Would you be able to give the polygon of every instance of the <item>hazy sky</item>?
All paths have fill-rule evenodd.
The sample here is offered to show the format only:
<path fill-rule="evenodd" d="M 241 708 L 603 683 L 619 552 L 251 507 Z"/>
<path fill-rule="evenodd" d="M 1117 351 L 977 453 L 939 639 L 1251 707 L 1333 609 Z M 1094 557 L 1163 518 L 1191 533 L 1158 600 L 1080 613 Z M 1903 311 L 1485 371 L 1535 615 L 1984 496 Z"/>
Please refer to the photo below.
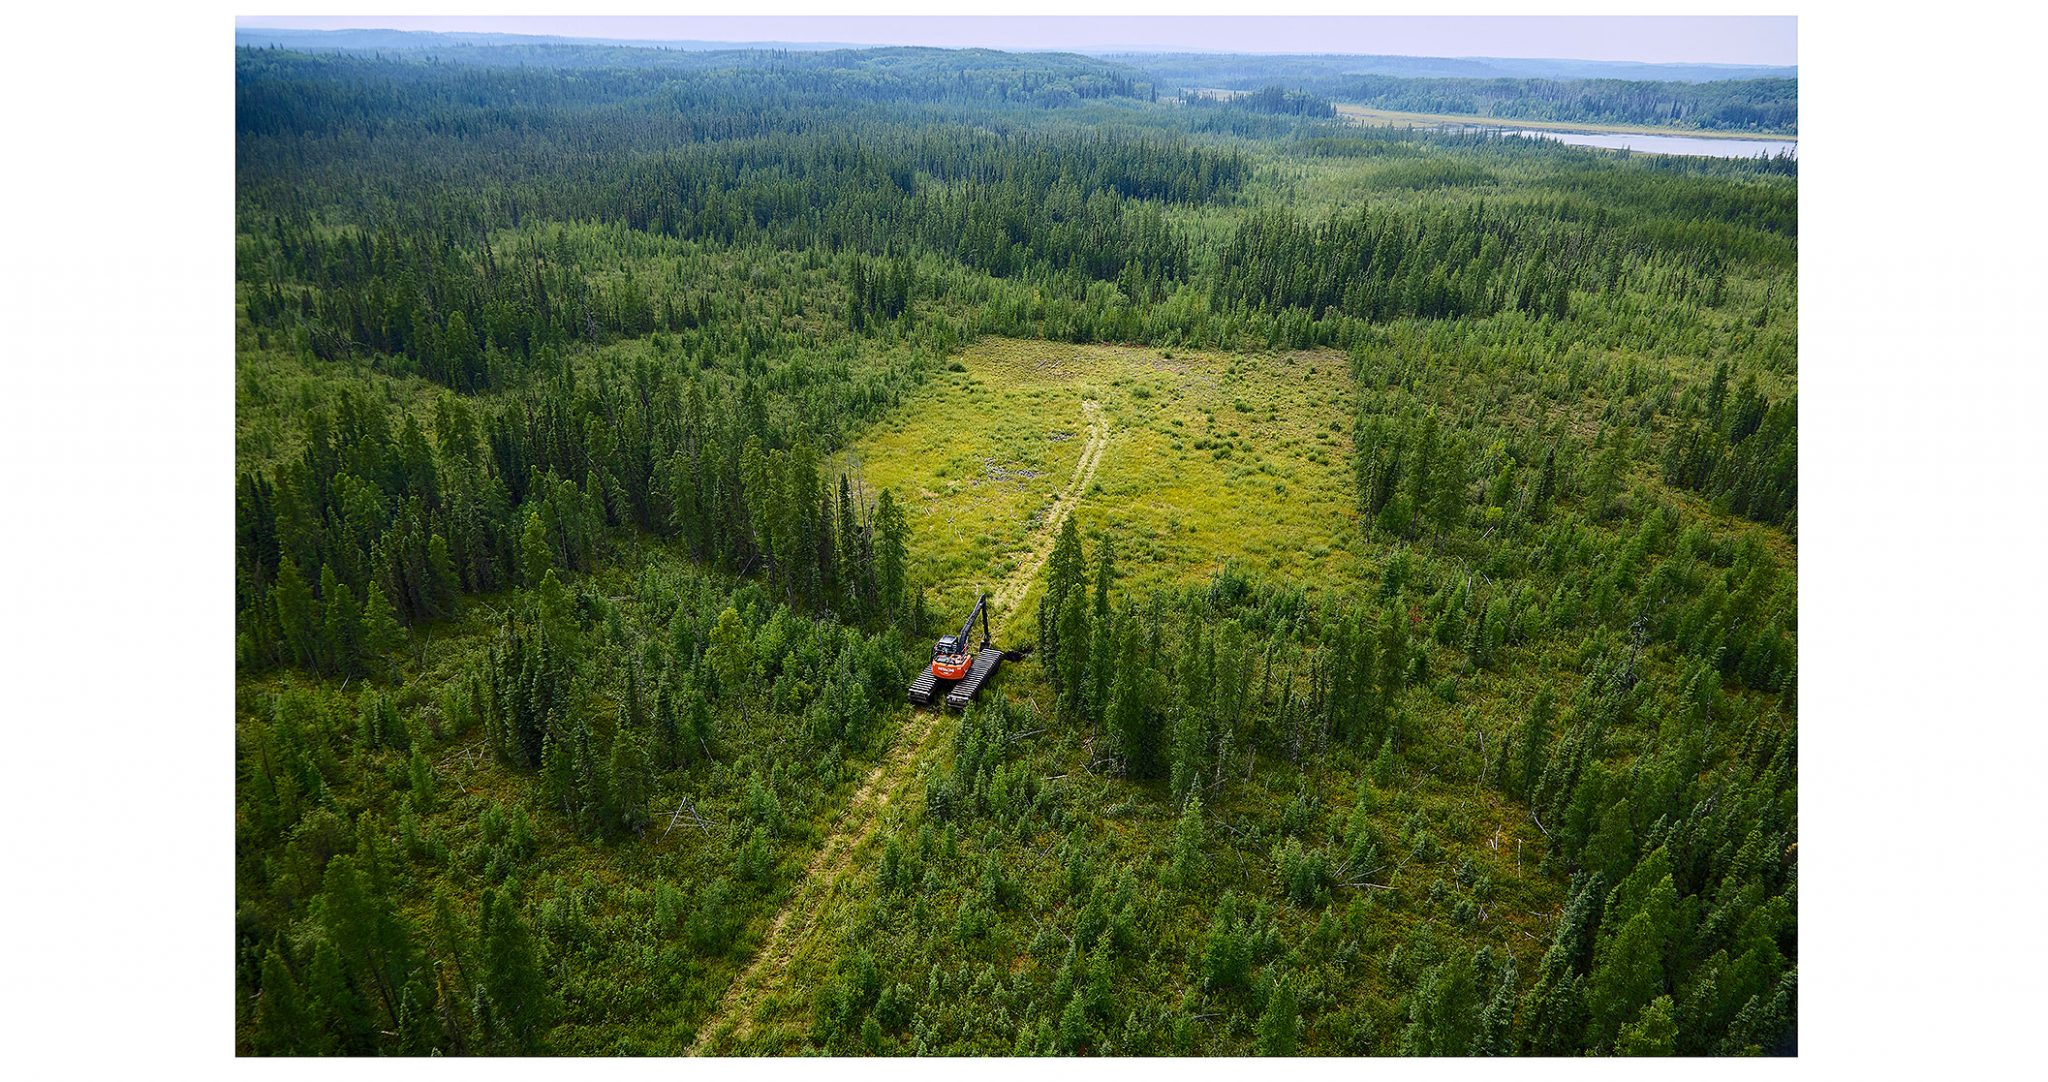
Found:
<path fill-rule="evenodd" d="M 322 29 L 369 27 L 414 30 L 491 32 L 653 40 L 767 41 L 990 47 L 1016 49 L 1101 49 L 1128 46 L 1195 51 L 1341 53 L 1456 57 L 1473 56 L 1788 65 L 1797 64 L 1796 17 L 1547 16 L 1395 17 L 1391 16 L 1187 17 L 1133 16 L 390 16 L 380 17 L 238 16 L 236 25 Z"/>

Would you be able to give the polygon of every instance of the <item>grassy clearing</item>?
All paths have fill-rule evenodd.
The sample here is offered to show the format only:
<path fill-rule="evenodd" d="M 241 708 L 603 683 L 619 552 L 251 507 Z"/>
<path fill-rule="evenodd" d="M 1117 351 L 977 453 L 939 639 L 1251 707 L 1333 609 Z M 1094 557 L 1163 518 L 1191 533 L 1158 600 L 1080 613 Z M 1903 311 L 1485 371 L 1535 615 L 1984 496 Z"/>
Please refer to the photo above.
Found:
<path fill-rule="evenodd" d="M 888 487 L 902 498 L 911 526 L 911 574 L 931 591 L 934 612 L 952 613 L 978 589 L 992 590 L 1029 561 L 1034 533 L 1054 510 L 1057 493 L 1072 478 L 1087 440 L 1086 402 L 1097 402 L 1108 427 L 1108 445 L 1074 512 L 1090 542 L 1107 535 L 1117 546 L 1121 590 L 1136 592 L 1203 581 L 1227 563 L 1258 575 L 1302 581 L 1310 591 L 1340 589 L 1359 582 L 1370 561 L 1356 525 L 1349 479 L 1351 388 L 1346 361 L 1334 353 L 1232 354 L 989 339 L 971 348 L 916 398 L 857 442 L 844 458 L 874 487 Z M 1023 621 L 1005 640 L 1028 638 Z M 1036 604 L 1028 595 L 1016 615 L 1027 614 Z"/>

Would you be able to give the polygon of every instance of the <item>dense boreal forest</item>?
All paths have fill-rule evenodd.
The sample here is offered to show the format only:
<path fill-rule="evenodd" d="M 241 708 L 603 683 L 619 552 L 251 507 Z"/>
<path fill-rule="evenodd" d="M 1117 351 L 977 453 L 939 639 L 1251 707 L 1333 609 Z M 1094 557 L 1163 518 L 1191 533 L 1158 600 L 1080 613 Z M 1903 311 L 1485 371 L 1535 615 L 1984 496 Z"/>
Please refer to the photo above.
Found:
<path fill-rule="evenodd" d="M 1163 86 L 1198 86 L 1245 90 L 1271 85 L 1301 86 L 1313 81 L 1362 76 L 1383 76 L 1411 79 L 1494 79 L 1613 80 L 1667 82 L 1705 82 L 1736 79 L 1797 79 L 1797 66 L 1599 61 L 1564 59 L 1317 54 L 1232 54 L 1137 52 L 1105 54 L 1107 58 L 1135 67 Z M 275 32 L 242 31 L 245 35 Z"/>
<path fill-rule="evenodd" d="M 1292 89 L 1183 104 L 1136 67 L 1078 56 L 930 50 L 685 52 L 578 45 L 499 45 L 380 55 L 236 49 L 236 1043 L 242 1054 L 1761 1054 L 1797 1046 L 1797 163 L 1627 156 L 1523 139 L 1354 127 Z M 1344 543 L 1367 573 L 1308 582 L 1233 564 L 1169 581 L 1093 488 L 1064 521 L 1000 640 L 1027 653 L 961 716 L 913 713 L 903 689 L 982 584 L 949 580 L 914 559 L 915 494 L 875 486 L 850 448 L 945 386 L 964 348 L 993 337 L 1236 356 L 1337 355 L 1348 407 L 1315 423 L 1353 489 Z M 1530 115 L 1790 130 L 1796 83 L 1487 83 L 1373 78 L 1378 104 Z M 736 1029 L 726 1001 L 836 839 L 843 810 L 928 725 L 908 796 L 851 856 L 776 1012 L 786 1025 Z M 1212 415 L 1200 451 L 1251 460 L 1261 453 Z"/>

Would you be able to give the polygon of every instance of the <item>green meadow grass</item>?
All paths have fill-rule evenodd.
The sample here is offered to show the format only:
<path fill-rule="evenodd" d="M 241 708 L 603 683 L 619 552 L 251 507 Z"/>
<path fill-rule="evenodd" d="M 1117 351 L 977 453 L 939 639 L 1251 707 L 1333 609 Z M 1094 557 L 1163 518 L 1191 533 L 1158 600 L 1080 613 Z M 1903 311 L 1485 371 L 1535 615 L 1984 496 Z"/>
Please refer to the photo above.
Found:
<path fill-rule="evenodd" d="M 891 417 L 858 439 L 842 458 L 872 488 L 893 490 L 909 518 L 912 577 L 930 591 L 936 613 L 963 606 L 977 589 L 992 589 L 1029 560 L 1034 532 L 1073 478 L 1089 433 L 1083 402 L 1097 401 L 1108 426 L 1107 449 L 1073 511 L 1091 550 L 1102 536 L 1115 542 L 1120 591 L 1130 594 L 1200 582 L 1229 563 L 1250 574 L 1302 582 L 1310 591 L 1344 589 L 1360 581 L 1368 562 L 1348 480 L 1352 402 L 1348 363 L 1335 353 L 1229 354 L 985 338 Z M 1035 606 L 1027 596 L 1020 617 Z"/>

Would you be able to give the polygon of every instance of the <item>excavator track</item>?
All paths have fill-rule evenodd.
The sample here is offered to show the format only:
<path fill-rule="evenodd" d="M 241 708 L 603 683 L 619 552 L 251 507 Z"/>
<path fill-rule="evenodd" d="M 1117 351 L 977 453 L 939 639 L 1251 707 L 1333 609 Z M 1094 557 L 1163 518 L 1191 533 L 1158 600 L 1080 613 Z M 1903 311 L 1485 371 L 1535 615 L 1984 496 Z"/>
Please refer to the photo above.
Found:
<path fill-rule="evenodd" d="M 993 675 L 1004 656 L 1004 650 L 991 646 L 986 646 L 978 651 L 969 671 L 946 695 L 946 705 L 956 709 L 964 709 L 974 698 L 989 678 Z"/>
<path fill-rule="evenodd" d="M 939 681 L 928 665 L 910 685 L 908 691 L 908 701 L 915 705 L 925 705 L 931 703 Z"/>

